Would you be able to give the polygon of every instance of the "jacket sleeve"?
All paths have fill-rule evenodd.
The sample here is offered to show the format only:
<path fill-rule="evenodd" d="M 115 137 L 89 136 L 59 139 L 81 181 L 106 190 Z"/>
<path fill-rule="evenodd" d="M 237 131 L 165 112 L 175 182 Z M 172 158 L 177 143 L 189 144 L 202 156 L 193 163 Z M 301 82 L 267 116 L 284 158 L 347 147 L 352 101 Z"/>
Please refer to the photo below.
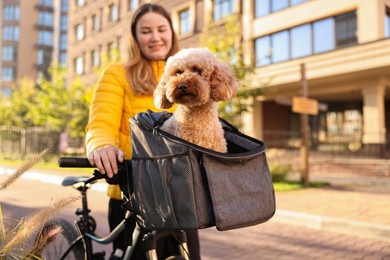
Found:
<path fill-rule="evenodd" d="M 94 94 L 90 108 L 88 125 L 86 127 L 86 146 L 87 154 L 100 147 L 107 145 L 112 145 L 117 146 L 118 140 L 118 136 L 123 109 L 124 104 L 125 88 L 127 84 L 123 69 L 121 65 L 111 65 L 103 72 L 99 79 L 95 88 Z"/>

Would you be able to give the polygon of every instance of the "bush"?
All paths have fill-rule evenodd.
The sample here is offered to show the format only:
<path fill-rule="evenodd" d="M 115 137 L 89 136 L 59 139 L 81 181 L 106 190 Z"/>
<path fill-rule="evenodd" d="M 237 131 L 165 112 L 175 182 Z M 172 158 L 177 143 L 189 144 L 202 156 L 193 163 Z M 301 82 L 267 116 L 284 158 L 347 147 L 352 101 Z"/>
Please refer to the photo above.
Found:
<path fill-rule="evenodd" d="M 269 167 L 273 183 L 274 182 L 280 182 L 285 181 L 285 180 L 287 176 L 292 170 L 292 165 L 290 164 L 271 163 L 269 166 Z"/>

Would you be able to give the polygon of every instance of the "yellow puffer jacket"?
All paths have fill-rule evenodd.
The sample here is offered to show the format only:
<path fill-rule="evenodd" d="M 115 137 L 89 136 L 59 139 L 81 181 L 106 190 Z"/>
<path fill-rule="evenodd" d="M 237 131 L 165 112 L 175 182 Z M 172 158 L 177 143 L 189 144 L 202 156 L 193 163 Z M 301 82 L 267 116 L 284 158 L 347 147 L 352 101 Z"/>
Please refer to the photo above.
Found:
<path fill-rule="evenodd" d="M 123 64 L 113 64 L 106 69 L 98 80 L 89 113 L 89 122 L 86 128 L 86 144 L 87 154 L 100 147 L 107 145 L 115 145 L 124 152 L 126 158 L 131 158 L 132 154 L 130 140 L 130 130 L 129 119 L 138 113 L 143 112 L 149 109 L 153 111 L 158 111 L 154 105 L 153 96 L 135 96 L 129 85 L 125 75 Z M 165 61 L 153 61 L 152 65 L 154 69 L 157 80 L 159 80 L 163 72 L 165 65 Z M 118 185 L 109 185 L 107 192 L 108 196 L 112 198 L 121 199 L 121 192 Z"/>

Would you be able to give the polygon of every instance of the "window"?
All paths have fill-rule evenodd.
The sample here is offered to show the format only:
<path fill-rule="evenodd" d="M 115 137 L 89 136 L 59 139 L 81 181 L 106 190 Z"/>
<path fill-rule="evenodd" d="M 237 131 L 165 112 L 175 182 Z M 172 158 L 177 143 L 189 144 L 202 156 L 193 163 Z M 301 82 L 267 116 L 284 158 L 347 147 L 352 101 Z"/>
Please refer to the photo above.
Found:
<path fill-rule="evenodd" d="M 14 41 L 18 41 L 19 39 L 19 28 L 18 26 L 10 25 L 5 25 L 3 28 L 3 40 Z"/>
<path fill-rule="evenodd" d="M 12 61 L 16 60 L 16 55 L 15 50 L 13 46 L 5 45 L 2 49 L 2 61 Z"/>
<path fill-rule="evenodd" d="M 111 61 L 115 61 L 117 59 L 118 55 L 118 47 L 116 42 L 111 42 L 107 44 L 107 48 L 109 60 Z"/>
<path fill-rule="evenodd" d="M 273 63 L 278 62 L 284 61 L 288 60 L 289 56 L 289 39 L 288 32 L 286 31 L 282 31 L 271 36 L 272 48 L 272 54 L 271 58 Z"/>
<path fill-rule="evenodd" d="M 222 18 L 231 14 L 233 14 L 234 10 L 234 0 L 214 0 L 213 3 L 213 17 L 215 21 L 218 21 L 222 19 Z"/>
<path fill-rule="evenodd" d="M 302 57 L 314 54 L 329 51 L 341 47 L 357 43 L 356 30 L 357 26 L 355 13 L 348 13 L 334 17 L 328 18 L 311 23 L 305 24 L 283 31 L 261 37 L 255 40 L 255 44 L 256 62 L 257 66 L 262 66 L 274 63 Z"/>
<path fill-rule="evenodd" d="M 5 20 L 18 21 L 20 18 L 20 11 L 19 6 L 11 5 L 6 5 L 8 6 L 4 6 L 3 13 L 3 20 Z"/>
<path fill-rule="evenodd" d="M 83 57 L 80 56 L 78 57 L 74 60 L 75 72 L 76 74 L 81 75 L 84 73 L 84 61 Z"/>
<path fill-rule="evenodd" d="M 68 27 L 68 19 L 67 15 L 62 15 L 61 18 L 60 25 L 61 31 L 67 31 Z"/>
<path fill-rule="evenodd" d="M 327 19 L 321 20 L 314 23 L 313 24 L 314 53 L 319 53 L 331 50 L 335 48 L 334 41 L 334 23 L 333 19 L 329 18 Z"/>
<path fill-rule="evenodd" d="M 117 21 L 119 17 L 119 9 L 117 4 L 111 4 L 109 7 L 109 21 Z"/>
<path fill-rule="evenodd" d="M 101 22 L 100 15 L 98 14 L 96 14 L 92 16 L 92 31 L 99 31 L 101 28 Z"/>
<path fill-rule="evenodd" d="M 5 82 L 9 82 L 14 81 L 15 77 L 15 69 L 12 67 L 3 67 L 2 70 L 2 81 Z"/>
<path fill-rule="evenodd" d="M 2 90 L 2 96 L 6 96 L 11 97 L 13 92 L 11 88 L 3 87 Z"/>
<path fill-rule="evenodd" d="M 296 5 L 304 2 L 308 0 L 289 0 L 291 1 L 291 5 Z"/>
<path fill-rule="evenodd" d="M 60 53 L 59 58 L 59 62 L 61 65 L 65 65 L 67 61 L 67 54 L 65 52 L 61 52 L 63 53 Z"/>
<path fill-rule="evenodd" d="M 260 17 L 268 14 L 274 12 L 293 6 L 307 1 L 309 0 L 255 0 L 254 6 L 255 8 L 255 17 Z"/>
<path fill-rule="evenodd" d="M 271 10 L 273 12 L 283 9 L 287 8 L 289 5 L 288 0 L 272 0 L 271 7 L 272 7 Z"/>
<path fill-rule="evenodd" d="M 255 17 L 260 17 L 266 15 L 270 13 L 270 1 L 268 0 L 256 0 L 255 3 Z"/>
<path fill-rule="evenodd" d="M 99 67 L 100 65 L 100 55 L 99 51 L 95 50 L 94 49 L 91 53 L 91 62 L 92 60 L 91 65 L 93 67 Z"/>
<path fill-rule="evenodd" d="M 83 6 L 85 4 L 85 0 L 76 0 L 76 6 L 79 7 Z"/>
<path fill-rule="evenodd" d="M 385 20 L 385 37 L 390 37 L 390 10 L 388 9 L 386 13 Z"/>
<path fill-rule="evenodd" d="M 357 20 L 355 11 L 350 13 L 348 13 L 340 15 L 335 17 L 336 29 L 336 45 L 338 46 L 342 46 L 352 44 L 357 42 Z"/>
<path fill-rule="evenodd" d="M 48 6 L 51 7 L 52 5 L 52 0 L 39 0 L 39 4 L 44 6 Z"/>
<path fill-rule="evenodd" d="M 179 30 L 179 34 L 183 34 L 188 33 L 191 31 L 190 24 L 191 24 L 190 17 L 190 12 L 189 8 L 188 8 L 179 12 L 179 19 L 180 19 L 179 23 L 180 27 Z"/>
<path fill-rule="evenodd" d="M 60 36 L 60 50 L 62 51 L 66 51 L 67 49 L 67 35 L 66 33 L 62 33 Z"/>
<path fill-rule="evenodd" d="M 84 25 L 82 24 L 78 24 L 78 26 L 77 24 L 75 28 L 76 36 L 76 40 L 79 41 L 83 39 L 84 39 Z"/>
<path fill-rule="evenodd" d="M 262 66 L 267 65 L 271 63 L 271 40 L 269 36 L 264 36 L 266 37 L 263 37 L 256 39 L 255 43 L 256 61 L 256 66 Z"/>
<path fill-rule="evenodd" d="M 311 28 L 310 24 L 304 24 L 306 25 L 299 26 L 292 29 L 291 30 L 291 58 L 297 58 L 309 55 L 312 53 L 311 29 Z"/>
<path fill-rule="evenodd" d="M 67 12 L 69 7 L 69 1 L 67 0 L 62 0 L 61 3 L 61 11 L 63 12 Z"/>
<path fill-rule="evenodd" d="M 40 65 L 48 65 L 51 61 L 51 52 L 46 50 L 40 49 L 38 49 L 37 54 L 37 64 Z"/>
<path fill-rule="evenodd" d="M 44 51 L 41 49 L 40 48 L 37 52 L 37 64 L 40 65 L 44 64 Z"/>
<path fill-rule="evenodd" d="M 128 2 L 129 10 L 133 11 L 136 10 L 139 4 L 139 0 L 129 0 Z"/>
<path fill-rule="evenodd" d="M 328 131 L 329 135 L 350 134 L 360 134 L 362 131 L 362 125 L 363 125 L 361 112 L 358 110 L 346 110 L 339 112 L 330 112 L 326 113 L 326 119 Z"/>
<path fill-rule="evenodd" d="M 49 12 L 39 12 L 39 25 L 46 26 L 53 26 L 53 14 Z"/>
<path fill-rule="evenodd" d="M 51 46 L 52 46 L 52 32 L 50 31 L 42 30 L 38 32 L 38 43 L 42 45 Z"/>

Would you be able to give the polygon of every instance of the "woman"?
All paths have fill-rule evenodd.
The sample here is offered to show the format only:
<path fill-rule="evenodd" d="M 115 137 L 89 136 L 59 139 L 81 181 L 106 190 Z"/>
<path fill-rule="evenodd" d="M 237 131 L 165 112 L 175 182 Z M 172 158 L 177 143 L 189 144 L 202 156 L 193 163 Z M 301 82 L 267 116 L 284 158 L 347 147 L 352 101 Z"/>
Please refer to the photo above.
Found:
<path fill-rule="evenodd" d="M 156 110 L 153 100 L 153 93 L 159 79 L 163 72 L 166 59 L 178 51 L 178 42 L 177 37 L 173 30 L 172 22 L 168 13 L 162 6 L 155 4 L 143 4 L 135 13 L 132 18 L 130 39 L 129 58 L 127 64 L 115 64 L 108 67 L 102 74 L 97 84 L 90 109 L 89 122 L 86 128 L 86 145 L 89 162 L 98 168 L 100 172 L 104 173 L 111 177 L 118 172 L 117 160 L 122 163 L 125 158 L 131 158 L 131 151 L 129 118 L 148 109 Z M 109 223 L 112 230 L 124 217 L 124 213 L 121 207 L 122 201 L 121 192 L 118 186 L 110 184 L 107 193 L 110 198 L 109 205 Z M 197 231 L 187 231 L 191 259 L 200 259 L 198 235 Z M 160 242 L 159 247 L 165 251 L 173 245 L 168 239 Z M 124 249 L 124 237 L 120 237 L 114 243 L 114 249 L 119 248 Z M 158 252 L 167 257 L 171 252 Z"/>

